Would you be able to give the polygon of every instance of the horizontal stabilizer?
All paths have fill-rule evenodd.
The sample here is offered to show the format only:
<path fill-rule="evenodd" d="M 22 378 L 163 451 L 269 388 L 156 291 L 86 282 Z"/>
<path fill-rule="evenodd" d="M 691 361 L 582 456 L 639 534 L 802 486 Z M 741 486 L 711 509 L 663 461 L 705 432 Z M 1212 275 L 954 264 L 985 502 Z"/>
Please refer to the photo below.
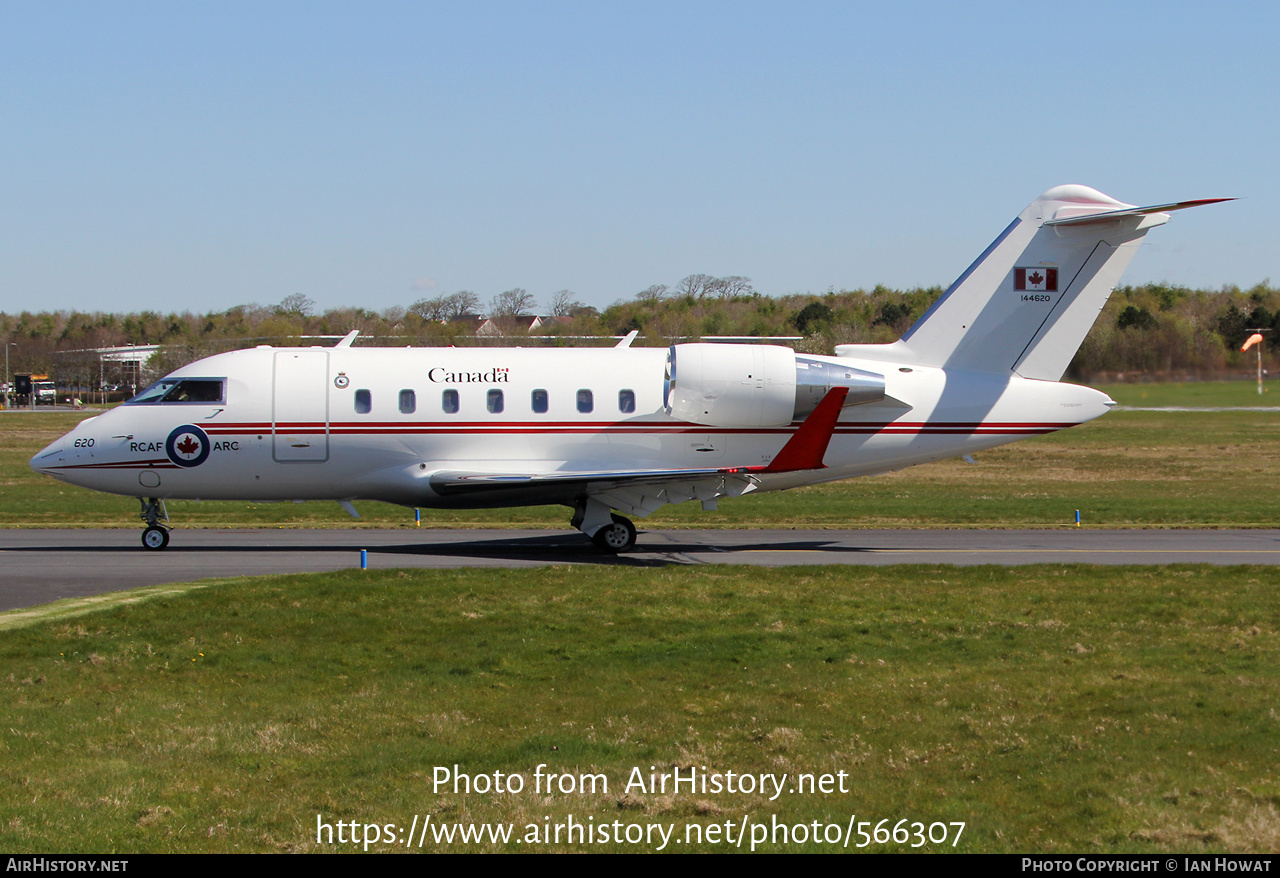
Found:
<path fill-rule="evenodd" d="M 1071 215 L 1063 215 L 1044 222 L 1044 226 L 1056 226 L 1077 225 L 1113 221 L 1128 217 L 1143 216 L 1158 213 L 1165 213 L 1204 205 L 1236 200 L 1233 198 L 1214 198 L 1193 200 L 1150 206 Z"/>

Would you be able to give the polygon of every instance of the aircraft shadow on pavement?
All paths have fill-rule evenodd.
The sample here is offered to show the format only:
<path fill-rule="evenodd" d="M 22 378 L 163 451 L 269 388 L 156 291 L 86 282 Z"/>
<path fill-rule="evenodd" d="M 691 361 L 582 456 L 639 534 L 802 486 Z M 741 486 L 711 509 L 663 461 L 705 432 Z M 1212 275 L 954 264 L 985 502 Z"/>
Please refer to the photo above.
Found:
<path fill-rule="evenodd" d="M 823 540 L 762 542 L 728 547 L 711 542 L 652 544 L 646 542 L 642 533 L 633 552 L 621 555 L 610 555 L 600 551 L 584 538 L 567 534 L 560 535 L 433 543 L 419 543 L 371 548 L 370 554 L 432 555 L 442 557 L 465 557 L 546 562 L 551 561 L 649 567 L 708 562 L 735 563 L 735 557 L 740 551 L 763 552 L 812 552 L 858 554 L 873 551 L 869 548 L 845 545 Z"/>
<path fill-rule="evenodd" d="M 364 544 L 354 539 L 348 542 L 320 544 L 310 539 L 296 539 L 306 531 L 291 533 L 281 532 L 275 541 L 268 543 L 239 541 L 230 533 L 226 542 L 192 544 L 175 539 L 162 553 L 145 552 L 133 538 L 87 545 L 43 544 L 5 547 L 7 553 L 128 554 L 137 556 L 141 565 L 148 558 L 176 560 L 201 553 L 264 555 L 356 553 L 365 548 L 371 557 L 426 557 L 542 563 L 616 565 L 634 567 L 655 567 L 701 563 L 740 563 L 739 554 L 776 552 L 857 555 L 883 550 L 829 540 L 777 540 L 726 545 L 710 540 L 703 542 L 647 542 L 642 534 L 633 553 L 609 555 L 575 532 L 521 537 L 498 537 L 452 541 L 432 540 L 379 545 L 375 540 Z"/>
<path fill-rule="evenodd" d="M 684 563 L 675 559 L 644 557 L 645 551 L 638 547 L 635 553 L 612 555 L 602 552 L 587 539 L 576 534 L 564 534 L 514 538 L 506 537 L 455 542 L 428 542 L 378 546 L 369 548 L 370 555 L 454 558 L 561 563 L 615 565 L 638 567 L 653 567 Z"/>

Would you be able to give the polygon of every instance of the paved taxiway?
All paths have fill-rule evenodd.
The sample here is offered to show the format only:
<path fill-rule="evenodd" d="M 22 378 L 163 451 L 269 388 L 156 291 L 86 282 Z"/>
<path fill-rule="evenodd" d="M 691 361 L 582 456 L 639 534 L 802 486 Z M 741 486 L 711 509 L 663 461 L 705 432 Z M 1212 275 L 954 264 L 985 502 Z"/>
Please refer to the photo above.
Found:
<path fill-rule="evenodd" d="M 67 597 L 81 597 L 140 586 L 226 576 L 323 571 L 359 567 L 359 550 L 367 548 L 370 568 L 528 567 L 552 564 L 598 564 L 645 566 L 716 563 L 770 566 L 814 564 L 886 565 L 903 563 L 1016 565 L 1038 563 L 1160 564 L 1171 563 L 1280 564 L 1280 530 L 1155 530 L 1125 531 L 1064 528 L 1060 530 L 685 530 L 642 531 L 635 552 L 617 557 L 603 555 L 575 531 L 399 529 L 373 530 L 174 530 L 170 547 L 157 553 L 142 550 L 138 530 L 0 530 L 0 610 L 28 607 Z"/>

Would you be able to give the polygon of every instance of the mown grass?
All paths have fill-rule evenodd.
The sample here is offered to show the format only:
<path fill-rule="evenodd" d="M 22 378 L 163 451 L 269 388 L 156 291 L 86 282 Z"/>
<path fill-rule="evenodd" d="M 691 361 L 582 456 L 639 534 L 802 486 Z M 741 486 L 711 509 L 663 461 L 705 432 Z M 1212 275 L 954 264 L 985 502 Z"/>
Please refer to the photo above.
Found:
<path fill-rule="evenodd" d="M 1258 395 L 1256 380 L 1240 380 L 1234 381 L 1103 384 L 1093 386 L 1107 393 L 1121 405 L 1140 407 L 1235 407 L 1280 406 L 1280 398 L 1275 397 L 1271 383 L 1264 380 L 1264 394 Z"/>
<path fill-rule="evenodd" d="M 1171 412 L 1119 411 L 1085 425 L 978 454 L 974 464 L 953 460 L 916 467 L 895 474 L 723 501 L 716 512 L 703 512 L 696 503 L 667 507 L 645 520 L 645 527 L 831 527 L 896 526 L 925 527 L 1062 526 L 1071 523 L 1078 508 L 1087 527 L 1272 526 L 1280 519 L 1280 496 L 1266 488 L 1280 480 L 1280 416 L 1267 411 Z M 77 415 L 11 413 L 0 418 L 0 526 L 136 526 L 136 501 L 75 488 L 33 473 L 26 464 L 32 454 L 75 424 Z M 178 526 L 412 526 L 412 511 L 379 503 L 359 503 L 362 520 L 355 523 L 335 503 L 203 503 L 173 501 L 169 512 Z M 566 526 L 568 511 L 557 506 L 524 509 L 467 511 L 422 510 L 423 526 Z M 1219 397 L 1240 390 L 1237 384 L 1186 385 L 1196 393 Z M 1176 385 L 1161 388 L 1159 404 L 1179 404 Z M 1141 394 L 1154 385 L 1124 385 L 1125 393 Z M 1118 388 L 1106 388 L 1118 398 L 1127 398 Z"/>
<path fill-rule="evenodd" d="M 596 570 L 372 571 L 228 581 L 126 604 L 25 624 L 0 638 L 0 847 L 12 851 L 304 851 L 317 849 L 316 820 L 403 825 L 413 821 L 534 824 L 556 821 L 692 824 L 771 820 L 846 825 L 849 819 L 966 823 L 958 851 L 1115 852 L 1273 852 L 1280 844 L 1280 641 L 1280 571 L 1274 568 L 916 567 L 897 568 Z M 633 767 L 769 773 L 847 773 L 847 793 L 792 795 L 623 791 Z M 530 785 L 522 793 L 462 795 L 432 788 L 435 769 L 456 766 L 471 775 L 520 772 Z M 531 787 L 538 764 L 554 772 L 604 774 L 608 792 L 536 795 Z M 452 849 L 565 850 L 583 845 L 520 845 L 453 845 Z M 811 843 L 763 850 L 831 850 L 837 846 Z"/>

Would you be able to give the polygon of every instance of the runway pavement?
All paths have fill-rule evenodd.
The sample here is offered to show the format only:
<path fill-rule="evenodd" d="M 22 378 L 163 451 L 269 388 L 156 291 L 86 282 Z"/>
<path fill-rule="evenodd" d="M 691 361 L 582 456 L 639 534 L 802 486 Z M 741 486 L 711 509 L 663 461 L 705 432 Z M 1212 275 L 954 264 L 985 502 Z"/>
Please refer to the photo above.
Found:
<path fill-rule="evenodd" d="M 80 597 L 141 586 L 226 576 L 323 571 L 359 567 L 361 549 L 367 549 L 370 568 L 528 567 L 555 564 L 650 566 L 713 563 L 771 566 L 818 564 L 884 565 L 905 563 L 1018 565 L 1040 563 L 1151 564 L 1182 563 L 1280 565 L 1280 530 L 887 530 L 642 530 L 635 552 L 616 557 L 604 555 L 576 531 L 405 529 L 373 530 L 175 529 L 169 549 L 153 553 L 142 549 L 138 530 L 0 530 L 0 610 L 28 607 L 67 597 Z"/>

